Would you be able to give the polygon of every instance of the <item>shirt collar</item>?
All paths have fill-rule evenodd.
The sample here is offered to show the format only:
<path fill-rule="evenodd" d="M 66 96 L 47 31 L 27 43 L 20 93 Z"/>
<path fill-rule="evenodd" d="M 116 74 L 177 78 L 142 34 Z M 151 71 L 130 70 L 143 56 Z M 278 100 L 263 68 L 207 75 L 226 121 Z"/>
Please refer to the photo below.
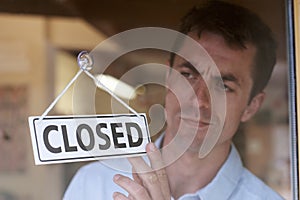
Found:
<path fill-rule="evenodd" d="M 221 196 L 222 198 L 223 199 L 228 199 L 236 187 L 243 172 L 244 168 L 241 161 L 240 157 L 234 145 L 232 143 L 230 153 L 227 159 L 213 180 L 206 186 L 198 191 L 197 193 L 201 200 L 219 200 Z"/>
<path fill-rule="evenodd" d="M 242 175 L 244 168 L 238 152 L 235 146 L 232 143 L 230 153 L 227 159 L 213 180 L 207 185 L 203 188 L 199 190 L 194 194 L 187 194 L 183 195 L 180 199 L 184 197 L 189 197 L 189 199 L 197 197 L 202 200 L 219 200 L 220 198 L 224 199 L 228 199 L 233 192 L 237 185 Z M 164 134 L 163 134 L 155 141 L 156 147 L 161 147 L 163 142 Z"/>

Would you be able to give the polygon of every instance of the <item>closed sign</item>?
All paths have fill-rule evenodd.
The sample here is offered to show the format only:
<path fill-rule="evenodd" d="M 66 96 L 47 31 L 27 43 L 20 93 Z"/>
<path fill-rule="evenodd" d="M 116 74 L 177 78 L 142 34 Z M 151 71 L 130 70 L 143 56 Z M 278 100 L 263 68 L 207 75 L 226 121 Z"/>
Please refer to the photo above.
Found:
<path fill-rule="evenodd" d="M 29 123 L 32 142 L 35 161 L 36 164 L 41 164 L 60 163 L 99 159 L 128 156 L 141 155 L 146 153 L 145 148 L 146 144 L 150 142 L 150 137 L 146 118 L 145 114 L 140 114 L 139 117 L 133 114 L 119 114 L 117 115 L 104 115 L 82 116 L 47 116 L 41 120 L 39 120 L 39 116 L 29 117 Z"/>

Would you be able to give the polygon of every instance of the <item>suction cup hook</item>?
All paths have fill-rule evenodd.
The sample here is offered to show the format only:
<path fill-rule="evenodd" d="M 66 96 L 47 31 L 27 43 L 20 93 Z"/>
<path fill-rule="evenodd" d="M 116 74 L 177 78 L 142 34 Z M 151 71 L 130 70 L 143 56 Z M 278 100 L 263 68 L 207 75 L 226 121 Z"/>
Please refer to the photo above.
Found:
<path fill-rule="evenodd" d="M 93 67 L 93 60 L 90 55 L 89 55 L 87 51 L 84 51 L 80 52 L 77 58 L 77 62 L 80 68 L 84 71 L 90 71 Z"/>
<path fill-rule="evenodd" d="M 81 72 L 83 71 L 86 75 L 90 77 L 95 82 L 96 86 L 99 86 L 108 93 L 120 103 L 125 107 L 129 109 L 132 113 L 134 113 L 137 117 L 142 118 L 137 112 L 121 99 L 111 90 L 108 88 L 97 79 L 94 75 L 89 72 L 93 67 L 93 60 L 91 56 L 89 55 L 87 51 L 83 51 L 81 52 L 80 52 L 77 58 L 77 62 L 81 70 L 79 71 Z"/>

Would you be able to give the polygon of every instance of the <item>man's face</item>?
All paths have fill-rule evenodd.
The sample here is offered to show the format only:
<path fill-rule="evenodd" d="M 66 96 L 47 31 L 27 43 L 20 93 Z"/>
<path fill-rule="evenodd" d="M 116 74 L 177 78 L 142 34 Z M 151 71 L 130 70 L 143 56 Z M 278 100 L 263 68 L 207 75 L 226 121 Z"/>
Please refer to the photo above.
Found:
<path fill-rule="evenodd" d="M 222 37 L 216 34 L 208 32 L 202 32 L 200 39 L 195 33 L 188 34 L 195 40 L 206 50 L 217 66 L 223 81 L 215 84 L 214 90 L 225 90 L 226 97 L 226 110 L 225 123 L 220 137 L 218 141 L 217 145 L 226 143 L 230 145 L 231 139 L 237 130 L 240 122 L 248 120 L 258 109 L 263 98 L 261 98 L 255 103 L 249 103 L 249 98 L 253 82 L 251 76 L 251 72 L 256 51 L 255 47 L 246 43 L 246 49 L 230 48 Z M 167 83 L 169 87 L 166 97 L 166 110 L 168 127 L 167 128 L 167 134 L 176 135 L 180 126 L 184 124 L 198 130 L 191 146 L 198 150 L 207 132 L 209 126 L 214 124 L 211 122 L 212 114 L 211 110 L 212 106 L 209 91 L 203 78 L 198 71 L 190 63 L 176 55 L 172 69 L 179 72 L 188 82 L 194 90 L 194 95 L 187 95 L 186 92 L 174 94 L 171 87 L 180 87 L 180 83 L 176 83 L 172 77 L 176 74 L 173 70 L 169 75 Z M 200 121 L 193 120 L 195 110 L 200 112 Z M 179 131 L 179 136 L 184 138 L 188 131 Z M 186 91 L 185 86 L 178 90 Z M 183 93 L 186 96 L 176 98 Z M 184 99 L 179 101 L 178 99 Z"/>

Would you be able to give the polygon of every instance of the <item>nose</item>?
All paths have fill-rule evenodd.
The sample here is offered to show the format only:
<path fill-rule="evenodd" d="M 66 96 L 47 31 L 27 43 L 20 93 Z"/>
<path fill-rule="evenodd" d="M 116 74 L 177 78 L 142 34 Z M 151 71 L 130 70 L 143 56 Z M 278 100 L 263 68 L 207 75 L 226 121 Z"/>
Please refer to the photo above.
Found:
<path fill-rule="evenodd" d="M 209 90 L 205 81 L 202 77 L 200 78 L 198 78 L 198 79 L 193 85 L 194 90 L 196 95 L 199 108 L 206 109 L 204 108 L 208 109 L 210 105 L 210 97 Z"/>

